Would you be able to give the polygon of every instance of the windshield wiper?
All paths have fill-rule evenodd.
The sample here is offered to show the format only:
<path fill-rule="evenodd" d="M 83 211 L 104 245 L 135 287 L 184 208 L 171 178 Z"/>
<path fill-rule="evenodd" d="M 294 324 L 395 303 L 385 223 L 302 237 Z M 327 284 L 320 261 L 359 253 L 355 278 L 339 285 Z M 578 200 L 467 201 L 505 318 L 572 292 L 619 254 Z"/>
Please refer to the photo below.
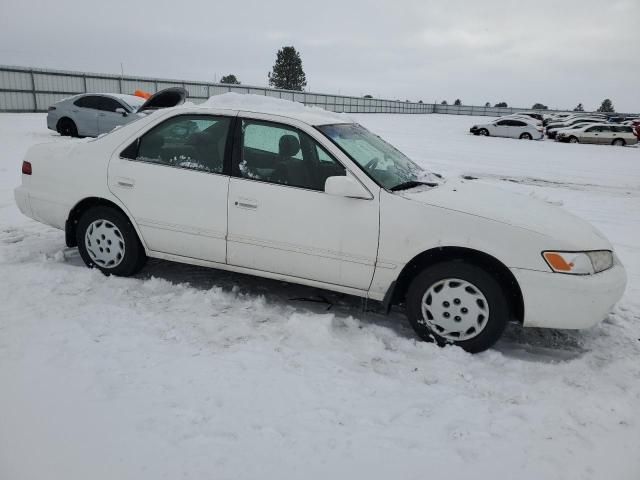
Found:
<path fill-rule="evenodd" d="M 411 180 L 411 181 L 404 182 L 390 188 L 391 191 L 397 191 L 404 190 L 416 187 L 421 185 L 425 185 L 431 187 L 435 187 L 440 184 L 432 182 L 427 182 Z"/>

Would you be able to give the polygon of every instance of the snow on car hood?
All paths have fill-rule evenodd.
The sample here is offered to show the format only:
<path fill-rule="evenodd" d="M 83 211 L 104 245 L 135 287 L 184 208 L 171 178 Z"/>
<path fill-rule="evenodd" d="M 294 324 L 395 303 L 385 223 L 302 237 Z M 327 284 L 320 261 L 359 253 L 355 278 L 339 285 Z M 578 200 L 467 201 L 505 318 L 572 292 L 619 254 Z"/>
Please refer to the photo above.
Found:
<path fill-rule="evenodd" d="M 474 215 L 509 225 L 529 230 L 557 239 L 564 245 L 570 244 L 575 249 L 593 250 L 598 249 L 612 249 L 611 244 L 602 233 L 586 221 L 570 213 L 562 208 L 532 197 L 512 192 L 474 180 L 451 179 L 436 188 L 426 189 L 415 189 L 398 192 L 403 197 L 426 204 Z M 558 248 L 568 248 L 558 244 Z"/>

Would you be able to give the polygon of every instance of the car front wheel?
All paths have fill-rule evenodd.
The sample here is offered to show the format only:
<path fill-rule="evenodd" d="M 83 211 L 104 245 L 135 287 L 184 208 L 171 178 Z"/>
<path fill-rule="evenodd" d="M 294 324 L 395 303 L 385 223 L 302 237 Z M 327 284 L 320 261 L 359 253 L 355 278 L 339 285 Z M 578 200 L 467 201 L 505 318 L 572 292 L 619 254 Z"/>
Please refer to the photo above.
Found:
<path fill-rule="evenodd" d="M 489 136 L 489 132 L 488 130 L 483 128 L 478 131 L 478 134 L 481 136 Z"/>
<path fill-rule="evenodd" d="M 505 294 L 498 281 L 490 274 L 480 267 L 462 260 L 454 260 L 441 263 L 428 267 L 412 281 L 407 294 L 407 311 L 410 323 L 416 332 L 423 340 L 436 342 L 440 345 L 454 344 L 471 353 L 481 352 L 491 347 L 501 336 L 510 317 L 509 303 Z"/>
<path fill-rule="evenodd" d="M 144 266 L 147 258 L 142 245 L 133 226 L 123 214 L 114 208 L 103 206 L 98 206 L 90 209 L 81 216 L 77 226 L 76 238 L 80 255 L 87 266 L 91 268 L 97 268 L 107 275 L 128 276 L 135 274 Z"/>
<path fill-rule="evenodd" d="M 569 143 L 579 143 L 578 138 L 574 136 L 571 136 L 569 139 Z"/>

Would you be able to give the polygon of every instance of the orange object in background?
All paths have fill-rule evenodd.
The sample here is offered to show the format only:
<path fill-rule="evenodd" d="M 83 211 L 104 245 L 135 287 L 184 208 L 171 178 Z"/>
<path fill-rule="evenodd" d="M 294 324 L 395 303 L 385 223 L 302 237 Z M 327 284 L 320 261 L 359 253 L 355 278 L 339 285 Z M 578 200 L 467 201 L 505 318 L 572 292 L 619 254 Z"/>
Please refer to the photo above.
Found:
<path fill-rule="evenodd" d="M 134 95 L 145 99 L 148 99 L 153 95 L 149 93 L 141 90 L 136 90 L 134 93 Z"/>

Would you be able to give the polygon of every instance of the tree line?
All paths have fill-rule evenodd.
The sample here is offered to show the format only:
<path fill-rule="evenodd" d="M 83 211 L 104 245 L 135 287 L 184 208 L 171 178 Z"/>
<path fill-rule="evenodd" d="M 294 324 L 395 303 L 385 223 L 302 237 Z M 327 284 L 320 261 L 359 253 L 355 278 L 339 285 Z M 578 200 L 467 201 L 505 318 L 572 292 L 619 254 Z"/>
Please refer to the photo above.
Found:
<path fill-rule="evenodd" d="M 276 53 L 276 59 L 271 71 L 267 75 L 270 86 L 279 89 L 302 91 L 307 84 L 306 77 L 303 68 L 300 53 L 292 46 L 284 46 Z M 612 101 L 609 99 L 605 99 L 597 110 L 598 112 L 609 113 L 614 113 L 615 111 Z M 241 83 L 234 73 L 222 76 L 219 83 L 240 85 Z M 548 106 L 541 103 L 536 103 L 530 108 L 534 110 L 548 110 Z M 583 112 L 584 108 L 581 102 L 572 110 L 576 112 Z M 502 101 L 494 104 L 494 107 L 508 107 L 507 102 Z M 463 105 L 459 98 L 453 102 L 454 107 Z M 491 107 L 491 102 L 486 102 L 484 107 Z M 366 94 L 363 98 L 373 98 L 372 95 Z M 443 100 L 440 105 L 448 105 L 447 101 Z M 423 103 L 421 99 L 418 103 Z"/>

